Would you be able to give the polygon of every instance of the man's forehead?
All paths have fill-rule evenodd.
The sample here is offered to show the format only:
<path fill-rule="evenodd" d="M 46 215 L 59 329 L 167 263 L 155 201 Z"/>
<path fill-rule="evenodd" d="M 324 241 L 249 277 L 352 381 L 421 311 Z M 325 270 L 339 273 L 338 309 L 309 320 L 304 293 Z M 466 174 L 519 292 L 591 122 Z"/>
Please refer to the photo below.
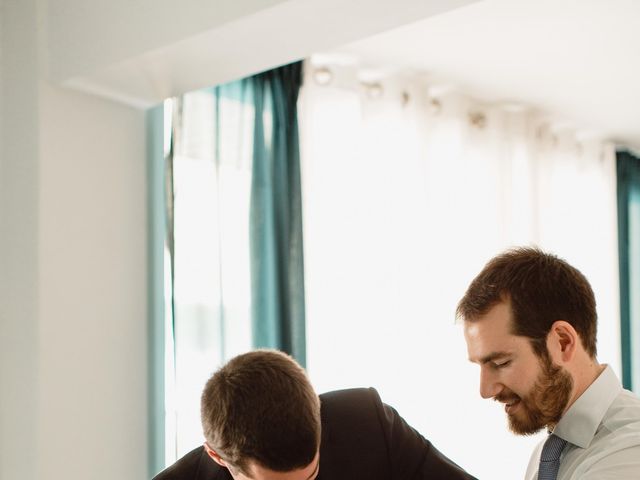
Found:
<path fill-rule="evenodd" d="M 485 314 L 475 319 L 464 321 L 464 333 L 470 362 L 483 363 L 512 354 L 520 348 L 524 339 L 512 334 L 511 311 L 509 303 L 503 302 L 494 306 Z"/>

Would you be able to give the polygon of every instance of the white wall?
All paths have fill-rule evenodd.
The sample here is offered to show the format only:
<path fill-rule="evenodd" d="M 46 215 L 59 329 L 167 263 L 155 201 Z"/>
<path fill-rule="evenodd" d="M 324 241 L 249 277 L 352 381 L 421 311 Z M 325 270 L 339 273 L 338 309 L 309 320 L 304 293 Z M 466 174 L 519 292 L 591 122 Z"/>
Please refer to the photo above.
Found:
<path fill-rule="evenodd" d="M 8 0 L 2 3 L 0 84 L 2 88 L 0 149 L 0 226 L 0 295 L 0 479 L 138 479 L 147 477 L 146 318 L 146 209 L 144 112 L 47 84 L 42 66 L 46 50 L 42 41 L 44 4 L 36 0 Z"/>
<path fill-rule="evenodd" d="M 37 257 L 38 233 L 38 152 L 37 75 L 38 45 L 35 36 L 26 32 L 35 29 L 36 9 L 34 1 L 26 0 L 19 5 L 5 1 L 1 6 L 2 63 L 0 69 L 2 96 L 2 126 L 0 164 L 0 229 L 0 337 L 2 344 L 0 356 L 0 476 L 2 480 L 15 478 L 36 479 L 37 465 L 32 460 L 38 440 L 36 423 L 37 401 L 37 368 L 38 362 L 37 335 L 38 261 Z M 20 49 L 6 47 L 10 45 L 20 45 Z"/>
<path fill-rule="evenodd" d="M 141 112 L 86 95 L 41 85 L 40 123 L 39 242 L 38 383 L 39 414 L 36 426 L 43 441 L 37 459 L 47 478 L 137 479 L 146 477 L 147 431 L 146 211 L 144 116 Z"/>

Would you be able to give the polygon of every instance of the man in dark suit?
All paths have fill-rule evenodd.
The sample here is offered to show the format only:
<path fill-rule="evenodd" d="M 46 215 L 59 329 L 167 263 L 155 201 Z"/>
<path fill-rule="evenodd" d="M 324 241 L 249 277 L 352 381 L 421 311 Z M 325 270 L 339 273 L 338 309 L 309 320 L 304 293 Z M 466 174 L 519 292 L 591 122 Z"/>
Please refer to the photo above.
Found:
<path fill-rule="evenodd" d="M 260 350 L 237 356 L 215 373 L 206 384 L 202 397 L 201 409 L 205 444 L 187 454 L 172 466 L 156 476 L 154 480 L 408 480 L 436 479 L 468 480 L 473 478 L 443 455 L 428 441 L 406 423 L 394 409 L 382 403 L 375 389 L 355 389 L 332 392 L 317 396 L 303 369 L 290 357 L 278 351 Z"/>

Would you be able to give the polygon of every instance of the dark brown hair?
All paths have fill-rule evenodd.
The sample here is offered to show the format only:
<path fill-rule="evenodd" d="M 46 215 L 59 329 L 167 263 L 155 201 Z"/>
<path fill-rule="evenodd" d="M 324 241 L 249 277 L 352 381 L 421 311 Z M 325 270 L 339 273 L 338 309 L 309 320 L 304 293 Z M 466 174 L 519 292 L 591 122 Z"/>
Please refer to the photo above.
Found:
<path fill-rule="evenodd" d="M 319 400 L 302 367 L 286 354 L 273 350 L 257 350 L 237 356 L 217 371 L 207 382 L 201 398 L 201 417 L 205 438 L 210 447 L 218 453 L 225 462 L 246 474 L 247 462 L 253 461 L 271 470 L 283 472 L 305 467 L 311 463 L 319 447 L 321 429 Z"/>
<path fill-rule="evenodd" d="M 512 314 L 512 334 L 529 337 L 534 350 L 539 356 L 546 351 L 546 338 L 554 321 L 563 320 L 572 325 L 579 335 L 584 348 L 593 359 L 596 355 L 597 314 L 595 298 L 590 284 L 581 272 L 556 256 L 534 248 L 521 247 L 509 250 L 491 259 L 471 283 L 457 307 L 456 313 L 458 318 L 472 322 L 489 311 L 492 307 L 501 302 L 506 301 L 510 303 Z"/>

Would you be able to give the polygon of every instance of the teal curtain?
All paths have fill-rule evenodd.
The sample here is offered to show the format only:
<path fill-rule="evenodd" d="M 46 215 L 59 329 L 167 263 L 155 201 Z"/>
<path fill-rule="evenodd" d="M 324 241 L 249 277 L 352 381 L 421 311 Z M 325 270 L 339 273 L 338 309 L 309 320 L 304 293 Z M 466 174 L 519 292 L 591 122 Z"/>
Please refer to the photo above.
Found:
<path fill-rule="evenodd" d="M 254 138 L 250 214 L 253 342 L 256 347 L 276 348 L 291 354 L 304 366 L 306 362 L 301 187 L 297 111 L 297 101 L 302 79 L 302 63 L 298 62 L 256 75 L 246 80 L 250 83 L 255 109 Z"/>
<path fill-rule="evenodd" d="M 147 139 L 147 167 L 148 187 L 147 191 L 148 207 L 148 303 L 148 395 L 149 399 L 148 420 L 148 479 L 165 467 L 164 449 L 165 412 L 164 381 L 164 321 L 165 317 L 164 298 L 164 249 L 169 230 L 167 226 L 165 186 L 166 170 L 166 160 L 163 146 L 164 142 L 164 106 L 161 104 L 146 111 Z"/>
<path fill-rule="evenodd" d="M 301 184 L 297 114 L 297 100 L 302 78 L 302 63 L 298 62 L 247 78 L 186 94 L 167 103 L 165 121 L 165 148 L 161 149 L 160 109 L 155 110 L 148 124 L 153 127 L 150 199 L 152 209 L 150 274 L 152 278 L 150 361 L 150 470 L 154 472 L 190 450 L 199 439 L 199 419 L 192 412 L 197 411 L 201 386 L 211 373 L 234 354 L 250 348 L 275 348 L 290 354 L 304 366 L 306 362 L 305 317 L 303 272 Z"/>
<path fill-rule="evenodd" d="M 621 333 L 621 343 L 623 383 L 626 388 L 640 391 L 640 332 L 640 159 L 627 151 L 617 151 L 617 182 L 619 250 L 620 291 Z"/>

